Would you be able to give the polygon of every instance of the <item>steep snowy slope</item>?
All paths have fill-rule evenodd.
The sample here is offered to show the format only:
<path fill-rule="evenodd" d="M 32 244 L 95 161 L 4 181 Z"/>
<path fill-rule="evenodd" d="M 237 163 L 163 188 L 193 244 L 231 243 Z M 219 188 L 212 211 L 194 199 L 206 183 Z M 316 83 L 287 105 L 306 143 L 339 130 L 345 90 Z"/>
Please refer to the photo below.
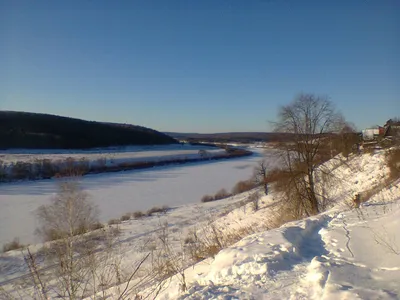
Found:
<path fill-rule="evenodd" d="M 383 150 L 372 155 L 366 154 L 354 158 L 346 163 L 335 166 L 334 174 L 342 183 L 333 185 L 329 191 L 330 196 L 334 201 L 333 208 L 323 214 L 303 220 L 288 223 L 279 228 L 254 234 L 219 252 L 214 259 L 209 259 L 187 270 L 186 279 L 189 289 L 184 293 L 179 290 L 180 282 L 176 277 L 159 296 L 160 299 L 400 299 L 400 180 L 378 190 L 378 186 L 389 175 L 384 163 L 384 155 Z M 245 213 L 242 207 L 217 221 L 221 224 L 240 226 L 237 224 L 258 224 L 269 217 L 271 203 L 255 213 Z M 352 209 L 347 205 L 354 192 L 364 192 L 373 188 L 379 191 L 358 209 Z"/>

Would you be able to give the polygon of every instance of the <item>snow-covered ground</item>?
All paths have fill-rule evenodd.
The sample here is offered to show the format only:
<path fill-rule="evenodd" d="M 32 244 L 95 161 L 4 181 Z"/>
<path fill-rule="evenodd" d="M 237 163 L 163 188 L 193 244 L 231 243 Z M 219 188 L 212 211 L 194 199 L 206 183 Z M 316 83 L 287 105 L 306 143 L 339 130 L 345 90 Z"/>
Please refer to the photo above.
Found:
<path fill-rule="evenodd" d="M 120 217 L 124 214 L 138 210 L 146 210 L 154 206 L 160 206 L 167 205 L 171 207 L 191 203 L 198 204 L 204 194 L 214 194 L 223 187 L 229 191 L 239 180 L 246 180 L 252 175 L 254 167 L 261 158 L 261 150 L 250 157 L 208 162 L 191 163 L 183 165 L 159 167 L 148 169 L 82 176 L 81 183 L 84 190 L 88 193 L 90 198 L 98 207 L 100 211 L 100 222 L 106 222 L 111 219 Z M 37 226 L 34 213 L 36 208 L 43 204 L 48 203 L 50 199 L 57 191 L 57 179 L 48 180 L 28 181 L 0 184 L 0 246 L 18 236 L 21 243 L 34 243 L 39 241 L 34 232 Z"/>
<path fill-rule="evenodd" d="M 174 275 L 162 288 L 157 299 L 400 299 L 400 180 L 380 190 L 358 209 L 352 209 L 347 203 L 357 193 L 376 188 L 389 173 L 384 163 L 384 152 L 380 151 L 372 155 L 355 156 L 345 163 L 331 162 L 335 179 L 327 192 L 332 202 L 328 211 L 307 219 L 287 223 L 277 229 L 271 229 L 279 217 L 279 196 L 274 192 L 260 198 L 259 210 L 254 210 L 253 203 L 243 204 L 251 193 L 244 193 L 228 199 L 207 203 L 185 204 L 156 217 L 125 221 L 121 226 L 122 231 L 120 249 L 123 265 L 129 268 L 150 249 L 143 246 L 156 239 L 161 224 L 167 224 L 171 244 L 178 248 L 189 232 L 196 231 L 200 234 L 205 227 L 212 226 L 222 233 L 238 232 L 249 228 L 255 232 L 221 251 L 213 258 L 209 258 L 185 269 L 186 292 L 181 291 L 182 278 Z M 19 252 L 13 251 L 0 256 L 0 281 L 21 275 L 27 270 Z M 111 299 L 116 299 L 116 287 L 107 291 Z M 182 262 L 189 262 L 188 258 L 183 258 Z"/>
<path fill-rule="evenodd" d="M 339 212 L 334 210 L 319 216 L 300 221 L 288 223 L 280 228 L 248 236 L 233 246 L 223 250 L 213 259 L 209 259 L 187 270 L 187 282 L 190 287 L 186 293 L 179 292 L 177 279 L 160 295 L 158 299 L 333 299 L 400 299 L 400 243 L 399 239 L 400 217 L 400 202 L 383 203 L 379 201 L 363 207 L 360 211 L 356 210 Z"/>
<path fill-rule="evenodd" d="M 130 261 L 136 261 L 137 257 L 141 255 L 143 250 L 140 250 L 152 237 L 155 232 L 160 229 L 161 224 L 168 222 L 170 231 L 171 231 L 174 239 L 180 239 L 182 234 L 189 228 L 200 224 L 214 218 L 226 210 L 231 211 L 237 203 L 246 199 L 247 195 L 246 193 L 234 197 L 213 202 L 205 203 L 196 202 L 171 208 L 166 214 L 161 214 L 136 220 L 130 220 L 124 222 L 118 226 L 121 231 L 119 239 L 121 248 L 121 254 L 124 258 L 125 264 L 130 266 Z M 11 251 L 4 254 L 0 254 L 0 283 L 5 280 L 24 274 L 27 270 L 24 260 L 19 251 Z"/>
<path fill-rule="evenodd" d="M 186 270 L 186 279 L 189 290 L 185 293 L 179 291 L 179 280 L 176 276 L 169 285 L 157 298 L 162 299 L 345 299 L 400 299 L 400 180 L 383 189 L 373 196 L 359 209 L 353 209 L 348 206 L 348 201 L 355 192 L 361 192 L 377 185 L 387 174 L 383 152 L 372 155 L 366 154 L 352 159 L 348 164 L 337 167 L 335 172 L 343 181 L 343 186 L 332 189 L 330 196 L 335 201 L 332 208 L 324 213 L 304 220 L 287 223 L 279 228 L 254 234 L 221 251 L 215 258 L 204 261 Z M 250 210 L 237 209 L 218 221 L 223 229 L 233 225 L 239 228 L 250 223 L 258 224 L 267 223 L 274 214 L 274 207 L 268 199 L 275 195 L 264 196 L 264 208 L 252 214 Z"/>

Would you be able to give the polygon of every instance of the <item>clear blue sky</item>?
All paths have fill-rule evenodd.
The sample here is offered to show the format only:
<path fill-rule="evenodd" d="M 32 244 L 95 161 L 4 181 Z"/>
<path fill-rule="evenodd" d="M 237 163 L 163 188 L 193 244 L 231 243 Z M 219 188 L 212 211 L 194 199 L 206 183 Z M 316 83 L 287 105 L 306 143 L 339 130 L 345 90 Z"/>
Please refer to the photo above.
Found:
<path fill-rule="evenodd" d="M 123 122 L 141 125 L 164 131 L 193 132 L 250 131 L 270 131 L 268 121 L 274 120 L 279 106 L 289 103 L 299 92 L 310 92 L 329 96 L 343 114 L 359 128 L 384 123 L 389 117 L 400 116 L 400 0 L 321 0 L 315 1 L 299 0 L 221 1 L 217 0 L 151 1 L 44 1 L 0 0 L 0 109 L 49 113 L 93 120 Z"/>

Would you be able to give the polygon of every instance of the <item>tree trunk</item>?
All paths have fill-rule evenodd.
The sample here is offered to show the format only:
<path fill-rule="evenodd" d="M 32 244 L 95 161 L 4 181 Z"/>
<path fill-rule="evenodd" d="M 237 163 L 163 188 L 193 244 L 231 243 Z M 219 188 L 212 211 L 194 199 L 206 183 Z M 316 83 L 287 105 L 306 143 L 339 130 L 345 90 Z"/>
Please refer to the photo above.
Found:
<path fill-rule="evenodd" d="M 318 200 L 315 193 L 315 186 L 314 182 L 313 173 L 311 169 L 308 173 L 309 189 L 309 198 L 311 209 L 311 214 L 314 215 L 319 214 Z"/>

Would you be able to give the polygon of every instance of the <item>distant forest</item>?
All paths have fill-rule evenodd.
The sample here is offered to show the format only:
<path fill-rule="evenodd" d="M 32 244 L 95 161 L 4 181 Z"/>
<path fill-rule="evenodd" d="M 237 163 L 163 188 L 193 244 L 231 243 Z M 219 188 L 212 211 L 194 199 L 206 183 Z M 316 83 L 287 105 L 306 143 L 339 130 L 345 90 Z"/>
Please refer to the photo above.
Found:
<path fill-rule="evenodd" d="M 100 147 L 131 145 L 150 145 L 171 144 L 178 143 L 178 141 L 167 135 L 151 129 L 134 125 L 88 121 L 66 117 L 46 114 L 8 111 L 0 111 L 0 149 L 18 148 L 55 149 L 82 149 Z"/>
<path fill-rule="evenodd" d="M 215 133 L 206 134 L 192 133 L 184 133 L 164 132 L 167 134 L 177 139 L 186 140 L 192 143 L 198 142 L 221 143 L 243 143 L 266 142 L 289 141 L 293 139 L 293 135 L 289 133 L 262 132 L 237 132 Z"/>

